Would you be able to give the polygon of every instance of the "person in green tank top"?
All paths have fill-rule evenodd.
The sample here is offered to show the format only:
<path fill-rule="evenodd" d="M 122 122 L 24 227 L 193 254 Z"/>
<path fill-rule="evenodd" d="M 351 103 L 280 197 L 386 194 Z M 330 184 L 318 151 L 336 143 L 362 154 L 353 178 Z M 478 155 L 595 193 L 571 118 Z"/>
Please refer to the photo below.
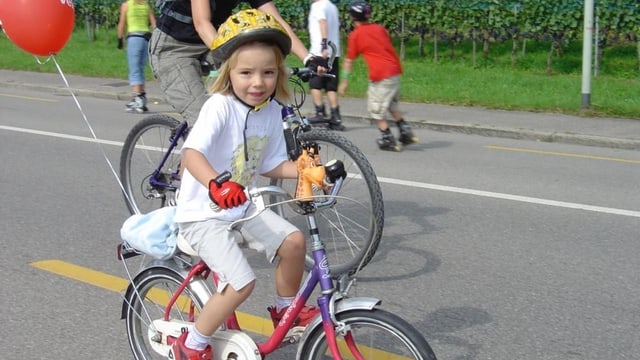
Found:
<path fill-rule="evenodd" d="M 126 42 L 127 46 L 126 51 L 128 66 L 128 75 L 129 83 L 132 87 L 133 94 L 133 98 L 130 102 L 126 104 L 125 110 L 129 112 L 135 112 L 140 113 L 148 111 L 145 89 L 145 82 L 144 69 L 147 63 L 148 51 L 148 44 L 151 34 L 151 30 L 155 27 L 156 21 L 155 16 L 147 0 L 127 0 L 121 4 L 119 20 L 117 28 L 118 40 L 117 49 L 123 49 L 124 41 L 123 39 L 126 34 Z"/>

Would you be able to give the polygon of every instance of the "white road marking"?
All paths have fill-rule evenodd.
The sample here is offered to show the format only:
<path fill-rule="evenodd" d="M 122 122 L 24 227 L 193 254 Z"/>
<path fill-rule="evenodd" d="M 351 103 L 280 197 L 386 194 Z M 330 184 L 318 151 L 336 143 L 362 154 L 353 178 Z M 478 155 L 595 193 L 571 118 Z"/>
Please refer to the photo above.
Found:
<path fill-rule="evenodd" d="M 602 213 L 640 218 L 640 211 L 621 209 L 569 202 L 560 201 L 509 194 L 486 191 L 442 185 L 433 184 L 392 178 L 378 177 L 379 182 L 403 186 L 440 191 L 492 198 L 550 206 L 580 210 Z M 105 144 L 109 145 L 122 146 L 122 142 L 111 141 L 107 140 L 96 140 L 92 138 L 58 133 L 0 125 L 1 130 L 13 131 L 72 140 L 89 142 Z"/>

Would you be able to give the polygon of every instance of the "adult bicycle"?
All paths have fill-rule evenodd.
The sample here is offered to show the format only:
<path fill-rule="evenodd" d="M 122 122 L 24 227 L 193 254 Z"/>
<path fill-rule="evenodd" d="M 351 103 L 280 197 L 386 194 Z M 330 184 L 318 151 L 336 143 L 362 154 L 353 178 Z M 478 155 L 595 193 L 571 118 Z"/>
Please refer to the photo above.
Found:
<path fill-rule="evenodd" d="M 324 212 L 318 219 L 318 227 L 323 231 L 325 242 L 333 260 L 332 274 L 352 273 L 368 264 L 378 248 L 384 225 L 384 207 L 381 189 L 374 171 L 366 157 L 351 141 L 336 132 L 312 126 L 301 112 L 306 96 L 303 82 L 312 76 L 324 76 L 308 68 L 291 68 L 290 82 L 293 90 L 292 103 L 282 104 L 283 126 L 289 158 L 295 160 L 307 143 L 318 143 L 320 159 L 337 159 L 343 162 L 349 176 L 342 189 L 344 195 L 361 203 L 370 211 L 362 211 L 351 202 L 336 202 L 330 211 Z M 180 182 L 180 151 L 190 129 L 189 123 L 163 114 L 153 114 L 143 119 L 132 128 L 124 143 L 120 159 L 120 177 L 123 186 L 126 205 L 131 213 L 145 213 L 161 207 L 174 205 Z M 305 218 L 284 206 L 273 209 L 303 230 L 306 226 Z M 293 192 L 296 186 L 295 180 L 281 180 L 270 183 Z M 304 262 L 309 270 L 314 262 L 309 253 Z M 322 189 L 315 189 L 316 194 L 322 194 Z"/>
<path fill-rule="evenodd" d="M 291 198 L 287 191 L 272 185 L 247 189 L 247 198 L 255 204 L 258 211 L 279 206 L 299 207 L 304 213 L 311 231 L 313 265 L 292 303 L 270 336 L 264 341 L 258 342 L 243 331 L 234 312 L 215 333 L 211 341 L 214 359 L 233 360 L 263 359 L 283 346 L 297 344 L 297 359 L 307 360 L 334 359 L 409 359 L 436 360 L 435 354 L 425 338 L 409 323 L 398 316 L 382 309 L 380 300 L 368 297 L 349 297 L 348 292 L 356 277 L 344 273 L 341 281 L 349 285 L 337 288 L 330 266 L 325 266 L 332 261 L 321 239 L 322 234 L 316 221 L 320 212 L 329 211 L 338 202 L 353 201 L 339 194 L 348 180 L 341 161 L 331 162 L 324 166 L 329 189 L 326 194 L 299 199 Z M 132 275 L 126 265 L 127 259 L 141 254 L 123 241 L 118 247 L 118 257 L 125 265 L 130 282 L 123 296 L 122 317 L 125 321 L 129 344 L 136 360 L 165 359 L 170 356 L 171 344 L 194 322 L 203 306 L 214 292 L 217 277 L 180 236 L 175 254 L 169 260 L 154 260 L 143 265 L 136 275 Z M 295 326 L 294 321 L 319 284 L 317 302 L 320 312 L 306 327 Z M 229 231 L 248 219 L 240 219 L 229 225 Z M 276 197 L 279 201 L 274 203 L 264 199 Z"/>

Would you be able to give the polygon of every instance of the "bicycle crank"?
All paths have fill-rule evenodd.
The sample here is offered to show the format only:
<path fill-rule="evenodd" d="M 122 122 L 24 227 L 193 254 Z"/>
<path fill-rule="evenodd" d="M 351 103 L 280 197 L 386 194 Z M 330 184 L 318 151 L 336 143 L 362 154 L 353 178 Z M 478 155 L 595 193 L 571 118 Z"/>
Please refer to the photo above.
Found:
<path fill-rule="evenodd" d="M 214 333 L 211 342 L 214 359 L 235 360 L 262 360 L 256 344 L 248 335 L 241 331 L 235 330 L 223 330 L 221 329 Z M 191 327 L 194 323 L 177 320 L 173 320 L 167 321 L 159 319 L 153 321 L 153 326 L 149 328 L 148 334 L 150 343 L 154 351 L 161 355 L 173 360 L 172 354 L 170 354 L 171 344 L 180 336 L 184 329 Z"/>

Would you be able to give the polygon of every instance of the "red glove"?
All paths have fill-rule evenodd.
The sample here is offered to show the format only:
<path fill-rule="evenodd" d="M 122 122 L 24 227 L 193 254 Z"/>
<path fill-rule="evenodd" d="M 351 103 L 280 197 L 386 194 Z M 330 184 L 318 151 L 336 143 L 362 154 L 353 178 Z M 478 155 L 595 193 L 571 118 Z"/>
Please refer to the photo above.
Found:
<path fill-rule="evenodd" d="M 230 181 L 231 175 L 227 170 L 214 179 L 211 179 L 209 183 L 209 196 L 212 201 L 222 209 L 228 209 L 242 205 L 247 200 L 246 195 L 244 192 L 244 187 L 238 183 Z"/>

